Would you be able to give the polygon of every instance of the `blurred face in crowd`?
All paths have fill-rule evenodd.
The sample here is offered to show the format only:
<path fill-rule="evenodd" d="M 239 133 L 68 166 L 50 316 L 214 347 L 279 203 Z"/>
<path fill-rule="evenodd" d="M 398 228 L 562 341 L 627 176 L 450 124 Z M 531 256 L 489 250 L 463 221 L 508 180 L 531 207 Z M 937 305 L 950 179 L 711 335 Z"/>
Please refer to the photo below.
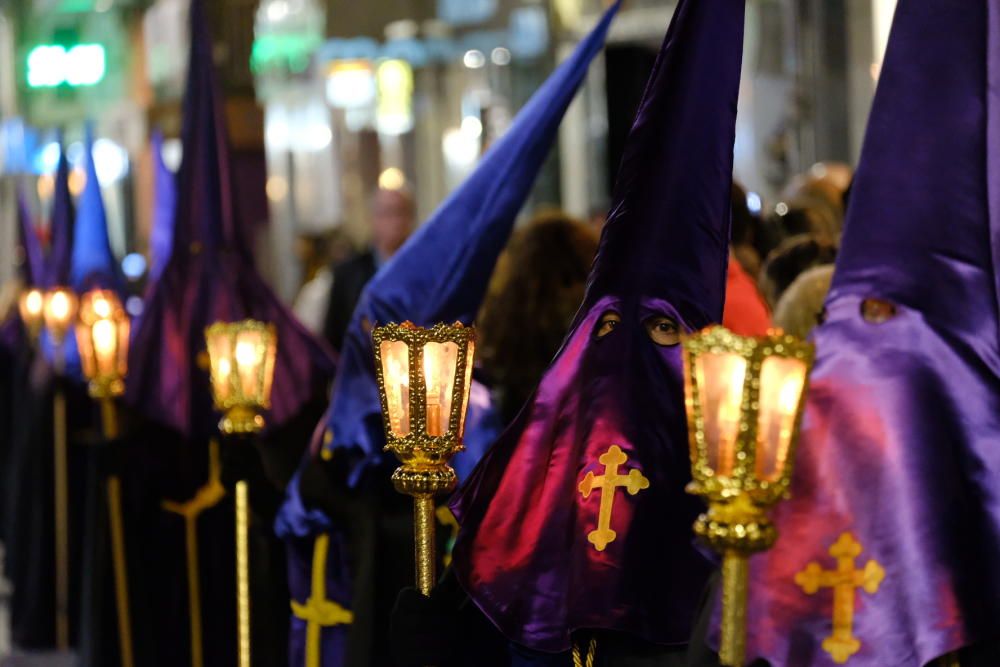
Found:
<path fill-rule="evenodd" d="M 375 192 L 372 202 L 371 218 L 372 232 L 372 245 L 383 259 L 387 259 L 399 249 L 413 230 L 415 214 L 414 204 L 409 194 L 400 190 L 389 190 L 381 189 Z"/>

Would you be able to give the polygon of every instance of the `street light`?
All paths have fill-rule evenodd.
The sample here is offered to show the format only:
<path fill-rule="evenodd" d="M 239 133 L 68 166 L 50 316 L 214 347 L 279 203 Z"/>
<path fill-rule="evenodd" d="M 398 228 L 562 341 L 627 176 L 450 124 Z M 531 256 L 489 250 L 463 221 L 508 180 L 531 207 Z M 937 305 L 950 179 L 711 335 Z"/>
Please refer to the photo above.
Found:
<path fill-rule="evenodd" d="M 777 535 L 767 511 L 788 493 L 809 371 L 814 359 L 814 345 L 779 332 L 756 338 L 739 336 L 717 325 L 683 339 L 685 394 L 693 479 L 687 490 L 706 499 L 710 507 L 694 523 L 696 536 L 723 555 L 723 610 L 720 660 L 723 665 L 744 665 L 748 562 L 749 554 L 771 548 Z"/>

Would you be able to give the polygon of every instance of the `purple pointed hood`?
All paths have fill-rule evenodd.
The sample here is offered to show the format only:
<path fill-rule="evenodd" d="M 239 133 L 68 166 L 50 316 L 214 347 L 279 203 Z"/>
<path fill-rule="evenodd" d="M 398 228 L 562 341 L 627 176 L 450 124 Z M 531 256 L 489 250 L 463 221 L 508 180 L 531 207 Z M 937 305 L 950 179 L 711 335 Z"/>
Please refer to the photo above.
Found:
<path fill-rule="evenodd" d="M 570 56 L 547 80 L 520 111 L 511 127 L 490 149 L 472 174 L 454 191 L 369 283 L 360 298 L 347 333 L 334 392 L 329 423 L 335 436 L 331 447 L 360 450 L 366 464 L 383 460 L 384 434 L 374 372 L 371 333 L 372 325 L 409 320 L 420 326 L 459 321 L 470 325 L 481 304 L 493 269 L 540 169 L 558 135 L 560 121 L 581 84 L 595 55 L 602 49 L 611 20 L 619 7 L 617 1 Z"/>
<path fill-rule="evenodd" d="M 452 561 L 461 582 L 473 599 L 509 639 L 540 651 L 564 651 L 576 629 L 607 629 L 626 632 L 656 643 L 686 643 L 694 610 L 711 565 L 694 549 L 690 530 L 700 504 L 683 491 L 689 475 L 678 332 L 720 320 L 724 301 L 736 108 L 742 57 L 744 0 L 680 0 L 632 128 L 614 192 L 614 201 L 582 307 L 554 362 L 518 418 L 491 449 L 451 504 L 463 526 Z M 602 480 L 622 483 L 612 488 L 601 489 Z"/>
<path fill-rule="evenodd" d="M 949 651 L 995 637 L 1000 605 L 1000 391 L 997 270 L 1000 257 L 1000 1 L 900 0 L 855 181 L 824 323 L 814 333 L 817 351 L 789 500 L 775 514 L 779 537 L 773 550 L 752 561 L 749 652 L 778 664 L 920 666 Z M 853 570 L 857 587 L 837 593 L 841 611 L 834 615 L 834 595 L 822 573 L 839 566 Z"/>
<path fill-rule="evenodd" d="M 257 271 L 249 248 L 247 226 L 240 214 L 237 195 L 233 192 L 227 136 L 212 61 L 212 50 L 202 0 L 192 0 L 190 15 L 190 55 L 183 119 L 183 160 L 178 176 L 178 197 L 171 253 L 158 280 L 150 285 L 146 308 L 136 326 L 130 353 L 126 399 L 148 417 L 197 439 L 212 437 L 219 417 L 212 409 L 207 368 L 197 362 L 204 349 L 204 328 L 213 322 L 252 318 L 274 323 L 278 331 L 278 349 L 269 423 L 278 426 L 297 414 L 307 403 L 323 393 L 334 371 L 334 361 L 326 346 L 308 332 L 271 291 Z"/>
<path fill-rule="evenodd" d="M 44 286 L 48 288 L 59 285 L 69 285 L 70 279 L 73 243 L 75 211 L 68 184 L 69 176 L 69 165 L 62 142 L 61 132 L 58 138 L 60 153 L 55 179 L 53 200 L 50 212 L 50 248 L 46 260 Z"/>
<path fill-rule="evenodd" d="M 154 131 L 152 138 L 151 145 L 154 173 L 154 191 L 150 241 L 150 278 L 155 281 L 162 273 L 172 251 L 173 244 L 177 190 L 175 174 L 166 166 L 163 157 L 163 134 L 159 131 Z"/>
<path fill-rule="evenodd" d="M 112 289 L 120 293 L 124 290 L 117 262 L 111 248 L 103 199 L 93 157 L 93 125 L 88 123 L 85 130 L 84 151 L 85 173 L 86 179 L 83 191 L 80 196 L 76 216 L 70 266 L 70 284 L 79 295 L 91 289 Z"/>

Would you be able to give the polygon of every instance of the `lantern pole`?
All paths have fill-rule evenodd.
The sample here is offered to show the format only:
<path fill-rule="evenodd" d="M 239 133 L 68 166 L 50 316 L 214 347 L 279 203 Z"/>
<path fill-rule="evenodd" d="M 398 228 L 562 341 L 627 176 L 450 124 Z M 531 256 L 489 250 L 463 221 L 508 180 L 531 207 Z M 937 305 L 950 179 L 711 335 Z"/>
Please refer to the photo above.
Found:
<path fill-rule="evenodd" d="M 54 512 L 55 588 L 56 647 L 61 651 L 68 651 L 70 640 L 69 615 L 69 540 L 68 509 L 68 459 L 67 409 L 63 385 L 66 364 L 64 344 L 65 337 L 76 315 L 76 297 L 68 288 L 56 287 L 48 291 L 44 298 L 43 319 L 52 339 L 54 387 L 53 392 L 53 490 Z"/>
<path fill-rule="evenodd" d="M 54 458 L 53 464 L 56 574 L 56 645 L 59 650 L 66 651 L 69 647 L 69 618 L 68 613 L 69 599 L 68 488 L 68 445 L 66 403 L 62 382 L 65 371 L 65 351 L 61 340 L 54 348 L 54 368 L 55 382 L 53 402 Z"/>

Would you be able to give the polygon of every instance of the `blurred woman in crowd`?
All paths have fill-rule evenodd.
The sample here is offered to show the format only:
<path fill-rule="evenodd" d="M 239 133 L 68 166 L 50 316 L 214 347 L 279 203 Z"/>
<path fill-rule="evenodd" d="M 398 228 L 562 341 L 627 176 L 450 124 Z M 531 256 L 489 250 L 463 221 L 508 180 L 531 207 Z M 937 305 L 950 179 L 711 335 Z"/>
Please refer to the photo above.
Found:
<path fill-rule="evenodd" d="M 493 392 L 503 422 L 508 423 L 527 400 L 558 348 L 582 299 L 588 272 L 598 246 L 598 234 L 589 226 L 558 210 L 550 210 L 537 215 L 524 227 L 515 232 L 499 261 L 477 320 L 480 336 L 477 354 L 482 363 L 486 378 L 493 385 Z"/>

